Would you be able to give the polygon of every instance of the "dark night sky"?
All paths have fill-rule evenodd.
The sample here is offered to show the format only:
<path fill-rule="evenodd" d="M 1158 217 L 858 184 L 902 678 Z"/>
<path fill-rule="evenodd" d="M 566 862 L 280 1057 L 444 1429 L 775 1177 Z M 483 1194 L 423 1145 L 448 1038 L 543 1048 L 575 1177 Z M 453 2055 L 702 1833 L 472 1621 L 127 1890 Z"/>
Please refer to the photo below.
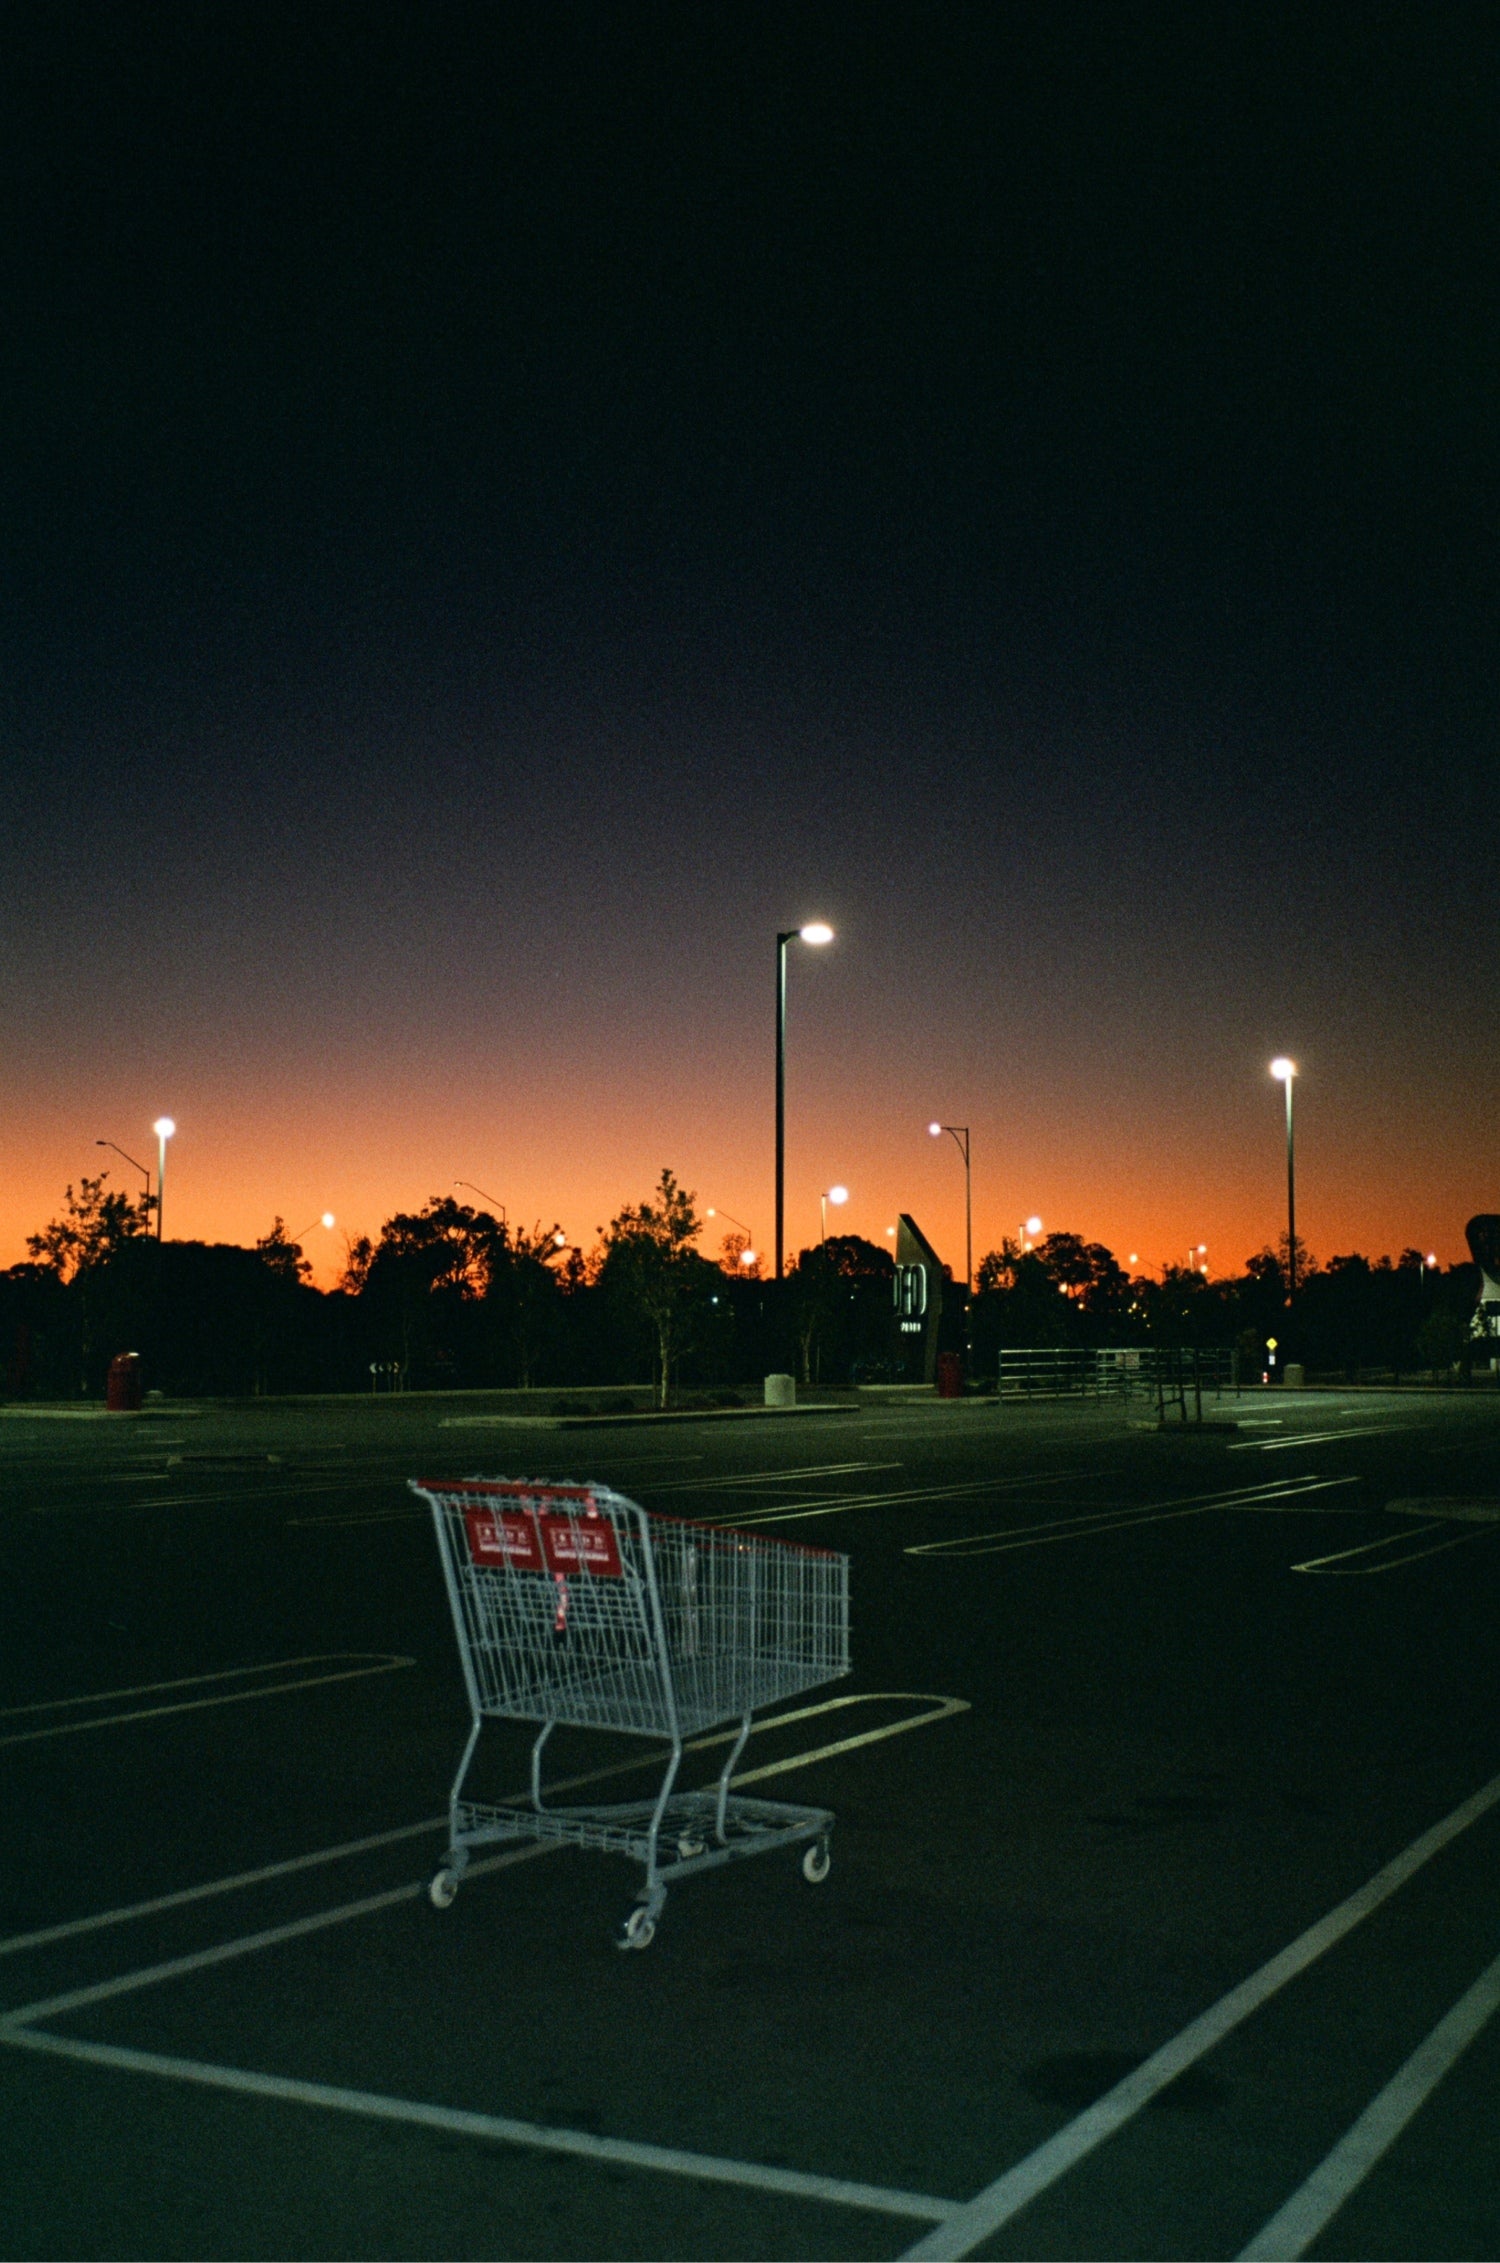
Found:
<path fill-rule="evenodd" d="M 772 941 L 777 927 L 825 915 L 840 941 L 793 966 L 789 1218 L 794 1243 L 815 1232 L 820 1187 L 850 1183 L 849 1227 L 875 1236 L 906 1206 L 961 1265 L 962 1173 L 923 1133 L 933 1114 L 974 1126 L 977 1247 L 1032 1210 L 1158 1265 L 1200 1239 L 1227 1269 L 1282 1225 L 1277 1050 L 1299 1059 L 1299 1220 L 1315 1250 L 1462 1249 L 1464 1217 L 1499 1202 L 1495 718 L 1497 18 L 1480 8 L 748 7 L 51 7 L 12 15 L 4 106 L 3 929 L 0 1264 L 112 1138 L 144 1158 L 158 1111 L 176 1115 L 167 1230 L 240 1239 L 332 1206 L 352 1231 L 465 1177 L 581 1238 L 670 1162 L 703 1199 L 770 1226 Z"/>

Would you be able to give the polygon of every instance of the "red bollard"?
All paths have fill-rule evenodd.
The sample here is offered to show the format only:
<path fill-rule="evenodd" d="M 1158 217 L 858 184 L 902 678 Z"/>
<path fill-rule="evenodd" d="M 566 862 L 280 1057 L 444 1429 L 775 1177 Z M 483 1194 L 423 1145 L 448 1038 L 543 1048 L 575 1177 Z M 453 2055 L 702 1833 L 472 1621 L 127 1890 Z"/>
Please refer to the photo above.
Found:
<path fill-rule="evenodd" d="M 106 1409 L 112 1412 L 135 1412 L 141 1409 L 143 1401 L 143 1377 L 140 1356 L 132 1351 L 115 1356 L 109 1365 L 106 1386 Z"/>

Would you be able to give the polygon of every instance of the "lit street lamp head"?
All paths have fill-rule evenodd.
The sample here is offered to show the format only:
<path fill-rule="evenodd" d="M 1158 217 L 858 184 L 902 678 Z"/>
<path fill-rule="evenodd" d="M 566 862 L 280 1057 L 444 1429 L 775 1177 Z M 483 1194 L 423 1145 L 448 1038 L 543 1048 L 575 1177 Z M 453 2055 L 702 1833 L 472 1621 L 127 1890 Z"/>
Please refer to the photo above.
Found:
<path fill-rule="evenodd" d="M 164 1140 L 174 1136 L 176 1127 L 173 1119 L 164 1116 L 157 1119 L 153 1124 L 152 1129 L 159 1139 Z"/>
<path fill-rule="evenodd" d="M 826 1200 L 836 1205 L 841 1205 L 849 1201 L 849 1190 L 841 1185 L 837 1185 L 827 1190 Z"/>
<path fill-rule="evenodd" d="M 1279 1081 L 1288 1082 L 1297 1074 L 1296 1064 L 1285 1056 L 1276 1058 L 1270 1065 L 1270 1074 Z"/>
<path fill-rule="evenodd" d="M 941 1124 L 937 1122 L 929 1123 L 928 1129 L 931 1136 L 940 1137 L 942 1133 L 943 1128 Z"/>
<path fill-rule="evenodd" d="M 814 922 L 803 926 L 798 931 L 799 939 L 808 944 L 815 945 L 824 945 L 834 941 L 834 932 L 830 926 L 822 922 Z"/>

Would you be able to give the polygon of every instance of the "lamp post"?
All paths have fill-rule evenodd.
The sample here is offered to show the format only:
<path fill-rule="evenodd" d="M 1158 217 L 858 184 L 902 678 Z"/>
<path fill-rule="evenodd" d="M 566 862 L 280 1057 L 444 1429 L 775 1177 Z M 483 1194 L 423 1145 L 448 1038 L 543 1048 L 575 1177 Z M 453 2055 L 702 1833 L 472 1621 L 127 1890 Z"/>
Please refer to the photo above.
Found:
<path fill-rule="evenodd" d="M 336 1222 L 335 1215 L 326 1211 L 290 1238 L 293 1243 L 300 1245 L 304 1234 L 311 1231 L 315 1225 L 320 1225 L 326 1229 L 332 1229 Z"/>
<path fill-rule="evenodd" d="M 508 1223 L 505 1205 L 471 1182 L 456 1179 L 454 1183 L 456 1187 L 462 1187 L 481 1195 L 482 1199 L 491 1204 L 498 1210 L 502 1224 Z"/>
<path fill-rule="evenodd" d="M 739 1256 L 740 1265 L 746 1267 L 756 1264 L 756 1255 L 753 1245 L 754 1237 L 752 1228 L 732 1214 L 709 1205 L 705 1212 L 706 1218 L 722 1217 L 746 1235 L 746 1246 Z"/>
<path fill-rule="evenodd" d="M 175 1122 L 170 1117 L 162 1116 L 157 1119 L 152 1127 L 158 1138 L 157 1210 L 158 1214 L 157 1238 L 160 1245 L 163 1236 L 164 1184 L 167 1142 L 175 1133 Z"/>
<path fill-rule="evenodd" d="M 1021 1250 L 1023 1254 L 1029 1252 L 1033 1246 L 1032 1237 L 1042 1232 L 1043 1220 L 1038 1216 L 1034 1215 L 1021 1222 L 1020 1229 Z"/>
<path fill-rule="evenodd" d="M 966 1291 L 972 1292 L 972 1220 L 970 1134 L 969 1127 L 959 1127 L 933 1122 L 927 1127 L 931 1136 L 938 1138 L 945 1132 L 954 1137 L 962 1155 L 965 1169 L 966 1223 Z"/>
<path fill-rule="evenodd" d="M 132 1168 L 141 1172 L 145 1181 L 145 1202 L 149 1210 L 151 1195 L 151 1176 L 149 1168 L 140 1164 L 136 1159 L 132 1158 L 114 1142 L 102 1139 L 96 1139 L 96 1144 L 110 1149 L 121 1156 Z"/>
<path fill-rule="evenodd" d="M 820 1196 L 821 1225 L 821 1241 L 826 1244 L 827 1234 L 826 1208 L 831 1201 L 837 1208 L 849 1200 L 849 1190 L 841 1185 L 835 1185 Z"/>
<path fill-rule="evenodd" d="M 1294 1105 L 1293 1090 L 1297 1070 L 1295 1063 L 1286 1057 L 1279 1057 L 1270 1064 L 1270 1074 L 1285 1085 L 1288 1207 L 1288 1245 L 1287 1304 L 1292 1303 L 1296 1290 L 1297 1244 L 1295 1230 Z"/>
<path fill-rule="evenodd" d="M 811 945 L 821 946 L 834 940 L 833 930 L 825 923 L 813 922 L 796 929 L 777 933 L 775 1219 L 775 1279 L 781 1280 L 784 1267 L 785 1054 L 786 947 L 794 939 Z"/>

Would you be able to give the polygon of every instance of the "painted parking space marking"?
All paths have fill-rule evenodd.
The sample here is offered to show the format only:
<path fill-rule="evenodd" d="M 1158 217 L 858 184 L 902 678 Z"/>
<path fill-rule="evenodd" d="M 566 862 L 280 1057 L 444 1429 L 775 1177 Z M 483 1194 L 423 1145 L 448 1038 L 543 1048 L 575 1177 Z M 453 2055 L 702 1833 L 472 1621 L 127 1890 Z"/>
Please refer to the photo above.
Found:
<path fill-rule="evenodd" d="M 1327 1479 L 1308 1476 L 1283 1482 L 1124 1508 L 1119 1506 L 1044 1521 L 1039 1524 L 909 1546 L 902 1552 L 908 1556 L 958 1558 L 993 1554 L 1090 1537 L 1102 1533 L 1223 1510 L 1259 1510 L 1286 1503 L 1294 1506 L 1310 1496 L 1363 1483 L 1358 1477 Z"/>
<path fill-rule="evenodd" d="M 773 1469 L 728 1475 L 703 1476 L 654 1484 L 650 1490 L 656 1493 L 708 1490 L 734 1490 L 754 1486 L 867 1471 L 897 1469 L 904 1466 L 900 1460 L 851 1460 L 798 1467 Z"/>
<path fill-rule="evenodd" d="M 735 1513 L 735 1529 L 874 1507 L 918 1504 L 1088 1481 L 1102 1473 L 1087 1471 L 1071 1471 L 1052 1475 L 1028 1475 L 1005 1478 L 986 1478 L 943 1485 L 851 1494 L 836 1498 L 814 1497 L 744 1514 Z"/>
<path fill-rule="evenodd" d="M 293 1674 L 294 1678 L 151 1705 L 137 1705 L 79 1720 L 55 1721 L 0 1735 L 0 1747 L 7 1747 L 270 1697 L 318 1686 L 396 1672 L 414 1667 L 413 1657 L 380 1653 L 336 1653 L 279 1662 L 273 1665 L 233 1669 L 129 1689 L 34 1703 L 0 1711 L 0 1720 L 109 1703 L 121 1699 L 274 1673 Z M 326 1669 L 301 1673 L 300 1668 Z"/>
<path fill-rule="evenodd" d="M 1241 2251 L 1236 2263 L 1295 2263 L 1375 2168 L 1431 2094 L 1500 2008 L 1500 1957 L 1496 1959 L 1406 2061 L 1304 2183 Z"/>
<path fill-rule="evenodd" d="M 1330 1576 L 1376 1576 L 1494 1534 L 1498 1528 L 1493 1523 L 1475 1523 L 1453 1534 L 1450 1520 L 1441 1518 L 1360 1546 L 1294 1564 L 1290 1569 L 1303 1574 Z"/>
<path fill-rule="evenodd" d="M 0 1956 L 23 1953 L 279 1879 L 447 1829 L 448 1815 L 440 1814 L 416 1822 L 112 1909 L 0 1939 Z M 751 1737 L 863 1704 L 915 1704 L 923 1710 L 879 1728 L 733 1778 L 736 1785 L 754 1782 L 866 1744 L 884 1740 L 971 1709 L 966 1699 L 906 1691 L 851 1693 L 754 1719 Z M 553 1782 L 552 1796 L 587 1788 L 659 1763 L 649 1752 Z M 702 1752 L 733 1742 L 738 1726 L 687 1740 L 684 1752 Z M 530 1792 L 519 1790 L 506 1794 L 503 1804 L 523 1804 Z M 476 1875 L 479 1866 L 471 1863 L 468 1875 Z"/>
<path fill-rule="evenodd" d="M 1252 1451 L 1267 1452 L 1289 1450 L 1330 1442 L 1346 1442 L 1365 1437 L 1421 1428 L 1421 1424 L 1409 1422 L 1368 1424 L 1356 1429 L 1301 1432 L 1272 1440 L 1253 1439 L 1241 1441 L 1229 1447 L 1231 1452 Z"/>
<path fill-rule="evenodd" d="M 1500 1776 L 1496 1776 L 1376 1872 L 1368 1881 L 1180 2031 L 1101 2098 L 986 2187 L 945 2224 L 906 2251 L 907 2257 L 941 2258 L 950 2263 L 968 2255 L 1141 2112 L 1159 2094 L 1395 1894 L 1430 1860 L 1500 1803 Z"/>
<path fill-rule="evenodd" d="M 408 2125 L 500 2143 L 927 2223 L 941 2223 L 960 2209 L 954 2199 L 539 2124 L 48 2033 L 35 2024 L 193 1974 L 426 1896 L 425 1878 L 18 2007 L 0 2018 L 0 2043 L 55 2058 Z M 967 1701 L 930 1694 L 873 1692 L 842 1696 L 756 1721 L 752 1730 L 773 1729 L 860 1704 L 915 1701 L 923 1711 L 736 1776 L 736 1785 L 790 1772 L 967 1711 Z M 124 1911 L 0 1944 L 0 1949 L 35 1945 L 96 1924 L 135 1915 L 324 1858 L 313 1856 Z M 562 1852 L 560 1842 L 519 1847 L 469 1864 L 469 1878 Z M 553 1787 L 555 1791 L 652 1764 L 650 1755 Z M 444 1817 L 358 1844 L 384 1844 L 447 1824 Z M 729 1742 L 740 1734 L 737 1728 L 695 1740 L 689 1750 Z"/>
<path fill-rule="evenodd" d="M 153 2075 L 248 2096 L 301 2105 L 614 2166 L 642 2170 L 920 2222 L 941 2222 L 958 2213 L 958 2202 L 890 2188 L 540 2124 L 121 2047 L 89 2043 L 0 2025 L 0 2042 L 85 2064 Z"/>

